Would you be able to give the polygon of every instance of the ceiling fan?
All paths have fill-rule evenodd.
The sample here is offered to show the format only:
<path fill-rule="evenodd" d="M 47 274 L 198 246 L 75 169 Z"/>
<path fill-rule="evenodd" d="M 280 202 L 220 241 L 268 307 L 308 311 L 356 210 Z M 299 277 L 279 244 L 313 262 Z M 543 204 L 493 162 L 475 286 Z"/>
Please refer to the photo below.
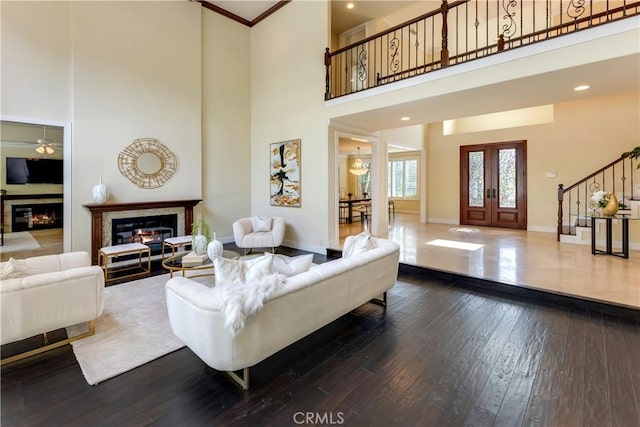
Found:
<path fill-rule="evenodd" d="M 44 127 L 43 138 L 38 138 L 37 141 L 35 151 L 40 154 L 53 154 L 55 151 L 54 146 L 58 146 L 51 141 L 47 139 L 46 134 L 47 128 L 45 124 Z"/>

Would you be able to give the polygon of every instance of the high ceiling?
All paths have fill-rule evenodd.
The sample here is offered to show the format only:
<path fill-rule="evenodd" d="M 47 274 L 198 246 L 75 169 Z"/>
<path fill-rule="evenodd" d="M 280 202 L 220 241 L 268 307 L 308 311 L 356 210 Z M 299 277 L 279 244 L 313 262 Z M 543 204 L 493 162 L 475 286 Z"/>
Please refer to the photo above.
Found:
<path fill-rule="evenodd" d="M 402 10 L 412 9 L 418 11 L 403 20 L 414 17 L 431 10 L 439 8 L 440 1 L 404 1 L 400 0 L 392 1 L 369 0 L 365 1 L 332 0 L 331 5 L 331 25 L 333 33 L 339 34 L 371 20 L 379 18 L 387 17 Z M 346 8 L 349 3 L 354 4 L 352 9 Z M 435 3 L 435 5 L 427 4 L 429 3 Z M 399 22 L 393 22 L 394 25 Z"/>
<path fill-rule="evenodd" d="M 341 117 L 336 123 L 349 128 L 371 132 L 411 125 L 540 105 L 567 102 L 588 97 L 599 97 L 617 93 L 640 92 L 640 56 L 636 54 L 530 76 L 522 79 L 506 79 L 501 83 L 458 92 Z M 332 32 L 338 34 L 376 18 L 385 18 L 386 24 L 392 26 L 439 7 L 440 0 L 403 1 L 397 0 L 358 1 L 332 0 L 331 5 Z M 208 0 L 208 2 L 250 21 L 281 2 L 277 1 L 266 1 Z M 359 145 L 363 154 L 369 151 L 369 144 L 341 138 L 341 154 L 353 153 Z M 591 84 L 591 89 L 584 93 L 573 92 L 572 87 L 581 82 Z M 411 116 L 411 122 L 399 122 L 401 116 Z M 352 9 L 347 9 L 347 3 L 355 3 Z"/>
<path fill-rule="evenodd" d="M 260 1 L 248 0 L 244 0 L 240 1 L 236 0 L 206 0 L 205 2 L 216 6 L 244 19 L 250 22 L 252 21 L 277 4 L 279 0 L 264 0 Z"/>
<path fill-rule="evenodd" d="M 362 24 L 373 19 L 386 17 L 401 10 L 419 7 L 419 11 L 417 14 L 438 8 L 440 1 L 436 0 L 407 1 L 401 0 L 332 0 L 331 5 L 331 16 L 332 32 L 338 34 Z M 246 21 L 251 22 L 278 4 L 279 0 L 263 0 L 259 1 L 251 0 L 203 0 L 202 3 L 208 3 L 239 17 Z M 355 5 L 350 9 L 346 7 L 348 3 Z M 414 13 L 411 17 L 416 16 Z"/>

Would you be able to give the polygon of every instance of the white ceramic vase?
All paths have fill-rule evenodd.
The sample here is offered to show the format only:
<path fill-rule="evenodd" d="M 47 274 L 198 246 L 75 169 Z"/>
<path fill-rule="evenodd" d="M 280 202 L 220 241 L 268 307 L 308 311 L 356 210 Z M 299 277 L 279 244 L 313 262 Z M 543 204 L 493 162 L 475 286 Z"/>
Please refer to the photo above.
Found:
<path fill-rule="evenodd" d="M 108 192 L 107 188 L 102 182 L 102 178 L 100 178 L 99 183 L 92 188 L 92 195 L 94 202 L 98 204 L 102 204 L 106 202 L 108 198 Z"/>
<path fill-rule="evenodd" d="M 207 238 L 202 233 L 200 228 L 198 228 L 198 232 L 192 239 L 192 248 L 193 252 L 197 255 L 203 255 L 207 253 Z"/>
<path fill-rule="evenodd" d="M 223 250 L 223 245 L 221 241 L 216 240 L 216 233 L 213 233 L 213 240 L 208 244 L 207 249 L 207 254 L 209 258 L 213 261 L 216 257 L 222 256 Z"/>

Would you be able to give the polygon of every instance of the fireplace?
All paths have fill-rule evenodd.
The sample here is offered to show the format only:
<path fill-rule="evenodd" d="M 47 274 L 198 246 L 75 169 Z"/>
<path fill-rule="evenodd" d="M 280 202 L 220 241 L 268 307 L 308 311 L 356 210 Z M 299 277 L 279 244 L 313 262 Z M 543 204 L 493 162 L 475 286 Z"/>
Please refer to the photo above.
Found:
<path fill-rule="evenodd" d="M 11 206 L 11 231 L 21 231 L 42 229 L 55 228 L 61 228 L 63 225 L 63 203 L 45 203 L 41 204 L 15 205 Z"/>
<path fill-rule="evenodd" d="M 130 218 L 122 218 L 112 219 L 111 229 L 112 245 L 119 245 L 131 243 L 141 243 L 150 247 L 152 255 L 161 253 L 162 244 L 164 239 L 177 236 L 177 214 L 163 215 L 141 216 Z"/>
<path fill-rule="evenodd" d="M 201 199 L 188 199 L 186 200 L 176 200 L 141 202 L 110 203 L 98 204 L 93 203 L 82 205 L 91 212 L 91 245 L 92 263 L 97 266 L 98 260 L 98 252 L 103 246 L 113 245 L 112 219 L 133 218 L 154 215 L 164 215 L 177 214 L 178 219 L 173 236 L 190 234 L 193 221 L 194 206 L 199 203 Z"/>

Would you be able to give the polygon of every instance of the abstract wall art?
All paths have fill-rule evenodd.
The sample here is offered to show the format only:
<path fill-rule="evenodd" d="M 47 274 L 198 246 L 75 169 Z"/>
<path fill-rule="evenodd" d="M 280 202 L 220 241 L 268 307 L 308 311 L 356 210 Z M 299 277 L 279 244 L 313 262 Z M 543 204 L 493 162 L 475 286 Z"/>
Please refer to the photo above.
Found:
<path fill-rule="evenodd" d="M 301 169 L 301 139 L 287 141 L 270 144 L 270 200 L 272 206 L 276 206 L 301 207 L 301 187 L 300 183 Z"/>

